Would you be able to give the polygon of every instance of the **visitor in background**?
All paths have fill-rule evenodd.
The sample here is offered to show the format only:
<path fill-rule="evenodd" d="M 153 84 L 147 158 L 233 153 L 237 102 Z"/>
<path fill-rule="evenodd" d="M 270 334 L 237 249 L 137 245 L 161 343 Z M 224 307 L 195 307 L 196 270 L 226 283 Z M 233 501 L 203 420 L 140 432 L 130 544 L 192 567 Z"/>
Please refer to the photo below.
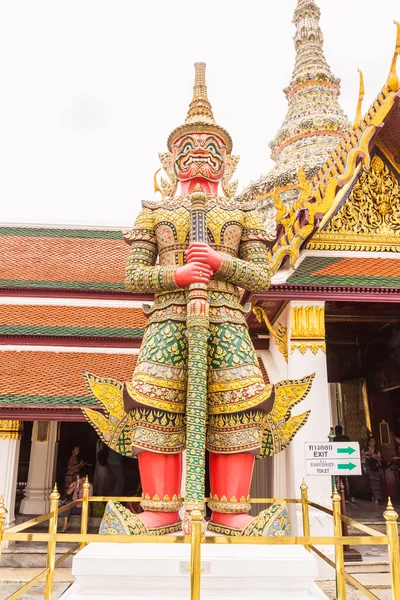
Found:
<path fill-rule="evenodd" d="M 108 490 L 109 470 L 107 466 L 107 461 L 108 449 L 106 445 L 99 438 L 96 443 L 96 459 L 94 475 L 93 480 L 93 484 L 96 495 L 101 496 L 105 496 Z"/>
<path fill-rule="evenodd" d="M 73 502 L 83 497 L 83 485 L 85 482 L 87 474 L 87 469 L 81 469 L 74 482 L 71 484 L 66 492 L 68 496 L 72 495 L 72 502 Z M 67 531 L 71 514 L 82 515 L 82 503 L 78 503 L 76 506 L 68 510 L 63 514 L 64 518 L 62 532 L 63 534 Z M 89 492 L 89 496 L 93 496 L 93 487 L 90 483 Z M 90 503 L 89 505 L 89 516 L 90 514 Z"/>
<path fill-rule="evenodd" d="M 345 493 L 346 501 L 353 503 L 355 502 L 354 495 L 352 491 L 352 487 L 351 478 L 344 476 L 336 477 L 337 487 L 340 493 L 340 485 L 342 482 L 344 487 Z M 351 441 L 349 437 L 343 434 L 343 427 L 339 425 L 335 426 L 335 436 L 332 442 L 349 442 Z"/>
<path fill-rule="evenodd" d="M 64 494 L 68 496 L 67 491 L 71 485 L 75 480 L 80 470 L 86 463 L 81 459 L 79 455 L 80 451 L 80 446 L 76 445 L 72 448 L 72 453 L 68 461 L 67 469 L 65 474 L 64 483 Z"/>
<path fill-rule="evenodd" d="M 122 455 L 116 452 L 110 448 L 108 448 L 107 456 L 106 460 L 109 473 L 110 477 L 110 495 L 114 497 L 115 496 L 121 496 L 124 490 L 125 482 L 124 473 L 122 463 Z"/>
<path fill-rule="evenodd" d="M 377 505 L 382 499 L 382 457 L 377 445 L 376 440 L 372 435 L 368 439 L 365 447 L 361 454 L 362 462 L 365 472 L 367 476 L 372 495 L 372 501 Z"/>

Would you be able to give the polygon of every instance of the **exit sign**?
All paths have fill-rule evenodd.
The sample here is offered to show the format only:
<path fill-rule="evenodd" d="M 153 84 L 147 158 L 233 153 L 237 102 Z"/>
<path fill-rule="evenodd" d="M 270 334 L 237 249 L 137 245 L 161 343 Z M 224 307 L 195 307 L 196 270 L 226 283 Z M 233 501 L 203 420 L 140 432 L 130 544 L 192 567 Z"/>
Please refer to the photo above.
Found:
<path fill-rule="evenodd" d="M 321 476 L 326 475 L 330 476 L 341 475 L 362 475 L 359 442 L 306 442 L 305 447 L 306 471 L 307 475 L 317 475 Z"/>

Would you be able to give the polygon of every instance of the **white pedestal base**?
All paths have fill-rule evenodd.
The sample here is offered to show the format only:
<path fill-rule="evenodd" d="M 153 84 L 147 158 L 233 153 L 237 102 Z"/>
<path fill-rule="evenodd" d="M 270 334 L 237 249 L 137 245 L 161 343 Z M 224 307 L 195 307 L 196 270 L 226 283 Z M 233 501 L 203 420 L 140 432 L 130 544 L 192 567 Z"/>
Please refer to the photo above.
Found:
<path fill-rule="evenodd" d="M 189 569 L 190 546 L 181 544 L 110 544 L 91 543 L 74 557 L 72 572 L 77 581 L 62 595 L 62 600 L 97 600 L 103 598 L 111 600 L 181 600 L 190 597 Z M 235 545 L 202 545 L 202 557 L 201 599 L 252 600 L 259 598 L 274 600 L 309 600 L 316 597 L 321 600 L 326 598 L 316 585 L 317 569 L 316 559 L 302 547 L 287 546 Z"/>

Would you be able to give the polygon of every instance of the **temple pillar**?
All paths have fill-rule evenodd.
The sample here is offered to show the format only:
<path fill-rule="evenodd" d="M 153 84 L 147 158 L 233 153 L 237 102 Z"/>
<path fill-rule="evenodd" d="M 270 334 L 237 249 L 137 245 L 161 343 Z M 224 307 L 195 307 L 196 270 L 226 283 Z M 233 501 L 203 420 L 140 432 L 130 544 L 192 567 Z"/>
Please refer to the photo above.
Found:
<path fill-rule="evenodd" d="M 23 423 L 15 420 L 0 420 L 0 493 L 3 497 L 5 506 L 7 510 L 5 528 L 15 525 L 15 504 L 17 480 L 20 443 L 23 431 Z M 4 546 L 8 543 L 4 542 Z"/>
<path fill-rule="evenodd" d="M 331 498 L 332 486 L 330 476 L 306 476 L 305 442 L 327 442 L 331 424 L 331 405 L 327 371 L 325 332 L 325 302 L 291 301 L 288 309 L 288 379 L 299 379 L 314 372 L 315 377 L 307 397 L 293 410 L 293 414 L 299 414 L 310 409 L 310 415 L 307 422 L 296 435 L 286 451 L 287 465 L 287 492 L 290 497 L 300 497 L 300 487 L 304 478 L 308 488 L 309 499 L 327 508 L 332 508 Z M 311 535 L 324 536 L 333 535 L 333 527 L 332 518 L 324 513 L 315 509 L 310 509 Z M 319 577 L 333 578 L 333 570 L 319 559 Z M 302 533 L 302 518 L 301 507 L 297 506 L 293 528 L 295 532 Z M 325 546 L 320 549 L 331 557 L 334 550 Z"/>
<path fill-rule="evenodd" d="M 35 421 L 33 425 L 31 450 L 28 477 L 27 486 L 25 492 L 25 496 L 21 503 L 20 512 L 22 514 L 34 515 L 47 513 L 49 510 L 49 496 L 53 488 L 55 480 L 55 474 L 58 443 L 58 423 L 54 421 Z"/>

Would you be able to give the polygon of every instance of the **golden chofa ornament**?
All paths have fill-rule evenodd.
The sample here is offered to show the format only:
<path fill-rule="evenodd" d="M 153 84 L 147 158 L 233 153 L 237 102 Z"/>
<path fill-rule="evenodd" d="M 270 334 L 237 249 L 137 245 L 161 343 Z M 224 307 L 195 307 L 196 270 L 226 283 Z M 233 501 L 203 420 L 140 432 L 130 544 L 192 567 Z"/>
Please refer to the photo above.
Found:
<path fill-rule="evenodd" d="M 206 63 L 199 62 L 195 64 L 195 82 L 193 90 L 193 98 L 188 111 L 184 124 L 174 129 L 170 135 L 167 144 L 170 151 L 172 150 L 174 143 L 187 133 L 201 133 L 217 135 L 224 141 L 226 145 L 227 153 L 230 154 L 233 146 L 231 137 L 225 129 L 216 124 L 208 97 L 205 75 L 206 67 Z"/>

